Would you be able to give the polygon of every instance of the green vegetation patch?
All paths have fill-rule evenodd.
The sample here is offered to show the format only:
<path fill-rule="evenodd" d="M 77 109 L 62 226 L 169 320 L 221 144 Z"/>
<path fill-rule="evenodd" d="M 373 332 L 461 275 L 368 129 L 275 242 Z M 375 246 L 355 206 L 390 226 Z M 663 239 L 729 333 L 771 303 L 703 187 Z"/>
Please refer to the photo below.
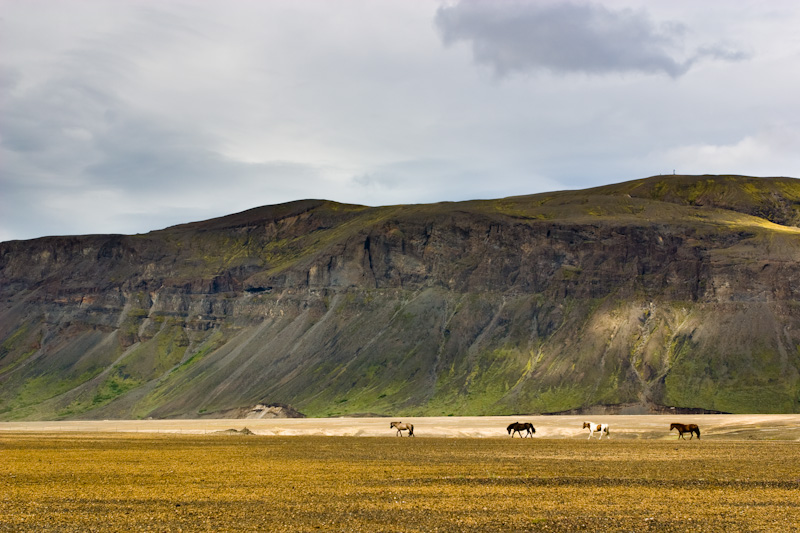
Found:
<path fill-rule="evenodd" d="M 7 336 L 0 344 L 0 376 L 9 372 L 16 368 L 33 355 L 41 348 L 42 336 L 42 332 L 40 328 L 41 320 L 30 320 L 22 323 Z"/>

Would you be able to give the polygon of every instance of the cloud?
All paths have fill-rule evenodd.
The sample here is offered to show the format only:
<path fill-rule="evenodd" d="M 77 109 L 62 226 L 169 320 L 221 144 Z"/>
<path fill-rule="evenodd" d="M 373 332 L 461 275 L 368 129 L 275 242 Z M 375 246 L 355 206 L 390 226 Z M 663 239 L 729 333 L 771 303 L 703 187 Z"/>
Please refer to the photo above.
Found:
<path fill-rule="evenodd" d="M 675 21 L 655 25 L 645 11 L 628 9 L 613 10 L 601 5 L 585 3 L 524 1 L 495 2 L 476 0 L 462 0 L 456 4 L 440 7 L 436 13 L 435 24 L 445 45 L 449 46 L 462 41 L 471 43 L 475 62 L 490 67 L 499 78 L 513 73 L 545 70 L 557 73 L 582 73 L 596 75 L 622 73 L 665 74 L 675 79 L 686 73 L 696 62 L 704 59 L 738 61 L 747 57 L 743 52 L 718 45 L 707 45 L 682 58 L 681 46 L 688 27 Z"/>
<path fill-rule="evenodd" d="M 31 1 L 0 1 L 0 240 L 61 233 L 140 232 L 269 204 L 311 197 L 374 205 L 497 197 L 590 186 L 672 170 L 750 173 L 798 174 L 797 143 L 785 148 L 791 132 L 765 133 L 765 128 L 797 116 L 800 75 L 795 67 L 800 47 L 792 32 L 800 17 L 794 3 L 673 1 L 665 2 L 554 0 L 484 2 L 445 0 L 429 2 L 343 0 L 334 5 L 326 0 L 254 2 Z M 759 54 L 733 68 L 697 68 L 742 59 L 742 52 L 716 44 L 732 35 Z M 515 77 L 506 83 L 475 73 L 476 64 L 500 77 Z M 663 81 L 689 71 L 677 84 Z"/>
<path fill-rule="evenodd" d="M 320 188 L 325 180 L 316 165 L 273 160 L 256 163 L 238 161 L 214 149 L 222 143 L 213 133 L 156 114 L 121 97 L 111 75 L 105 83 L 88 84 L 85 80 L 89 55 L 73 54 L 72 73 L 63 73 L 31 84 L 23 91 L 9 92 L 0 104 L 3 120 L 0 144 L 3 195 L 0 213 L 0 240 L 56 233 L 123 233 L 142 232 L 192 220 L 222 215 L 252 207 L 255 202 L 277 203 L 308 195 L 306 188 Z M 7 75 L 0 78 L 13 87 L 13 71 L 6 69 Z M 33 224 L 29 213 L 34 205 L 38 213 Z"/>
<path fill-rule="evenodd" d="M 800 168 L 800 130 L 790 125 L 776 125 L 744 137 L 736 142 L 728 144 L 696 144 L 672 148 L 660 156 L 653 158 L 663 161 L 665 165 L 677 168 L 679 173 L 688 174 L 738 174 L 768 176 L 787 176 L 787 170 Z"/>

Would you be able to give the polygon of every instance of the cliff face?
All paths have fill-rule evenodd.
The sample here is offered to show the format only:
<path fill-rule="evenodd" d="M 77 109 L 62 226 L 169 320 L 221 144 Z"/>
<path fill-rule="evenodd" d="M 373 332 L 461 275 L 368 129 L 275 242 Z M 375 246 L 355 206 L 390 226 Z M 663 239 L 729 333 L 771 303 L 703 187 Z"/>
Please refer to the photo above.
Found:
<path fill-rule="evenodd" d="M 105 235 L 48 238 L 0 243 L 0 419 L 154 417 L 193 417 L 265 403 L 284 402 L 311 416 L 357 413 L 414 414 L 493 414 L 563 411 L 598 406 L 645 410 L 673 406 L 733 412 L 800 412 L 800 181 L 783 178 L 761 179 L 730 176 L 669 176 L 592 189 L 486 201 L 372 208 L 319 201 L 293 202 L 135 236 Z"/>

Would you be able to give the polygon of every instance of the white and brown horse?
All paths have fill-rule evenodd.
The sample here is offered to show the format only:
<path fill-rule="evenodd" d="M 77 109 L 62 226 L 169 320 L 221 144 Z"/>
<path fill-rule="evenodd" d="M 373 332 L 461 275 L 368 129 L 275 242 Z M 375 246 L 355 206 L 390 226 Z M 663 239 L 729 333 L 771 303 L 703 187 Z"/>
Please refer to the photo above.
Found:
<path fill-rule="evenodd" d="M 521 433 L 525 430 L 526 434 L 532 438 L 535 431 L 533 424 L 527 422 L 523 423 L 516 422 L 511 424 L 507 428 L 508 433 L 510 434 L 512 439 L 514 437 L 514 433 L 519 433 L 520 437 L 523 438 L 526 436 Z"/>
<path fill-rule="evenodd" d="M 687 432 L 690 433 L 690 441 L 696 432 L 698 439 L 700 439 L 700 431 L 698 425 L 692 424 L 672 423 L 670 427 L 670 433 L 673 429 L 677 429 L 679 439 L 684 439 L 683 434 Z"/>
<path fill-rule="evenodd" d="M 583 429 L 589 428 L 590 433 L 588 438 L 591 439 L 595 431 L 600 432 L 599 439 L 602 439 L 603 433 L 605 433 L 609 439 L 610 438 L 609 431 L 609 426 L 607 423 L 599 424 L 594 423 L 585 421 L 583 424 Z"/>
<path fill-rule="evenodd" d="M 415 436 L 414 433 L 414 428 L 413 424 L 396 421 L 397 422 L 391 422 L 390 428 L 395 428 L 397 431 L 397 436 L 402 436 L 402 431 L 408 431 L 409 435 L 407 436 L 411 437 Z"/>

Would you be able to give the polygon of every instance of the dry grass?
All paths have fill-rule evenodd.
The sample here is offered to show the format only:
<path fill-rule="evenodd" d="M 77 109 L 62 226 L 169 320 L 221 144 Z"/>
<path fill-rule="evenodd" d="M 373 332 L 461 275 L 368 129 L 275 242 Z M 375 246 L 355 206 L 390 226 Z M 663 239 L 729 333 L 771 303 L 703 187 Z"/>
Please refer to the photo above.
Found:
<path fill-rule="evenodd" d="M 546 439 L 359 438 L 349 437 L 268 437 L 252 435 L 66 434 L 7 432 L 0 436 L 0 530 L 7 531 L 164 531 L 247 530 L 270 531 L 494 531 L 505 530 L 562 531 L 588 530 L 673 531 L 789 531 L 800 522 L 800 441 L 702 441 Z"/>

